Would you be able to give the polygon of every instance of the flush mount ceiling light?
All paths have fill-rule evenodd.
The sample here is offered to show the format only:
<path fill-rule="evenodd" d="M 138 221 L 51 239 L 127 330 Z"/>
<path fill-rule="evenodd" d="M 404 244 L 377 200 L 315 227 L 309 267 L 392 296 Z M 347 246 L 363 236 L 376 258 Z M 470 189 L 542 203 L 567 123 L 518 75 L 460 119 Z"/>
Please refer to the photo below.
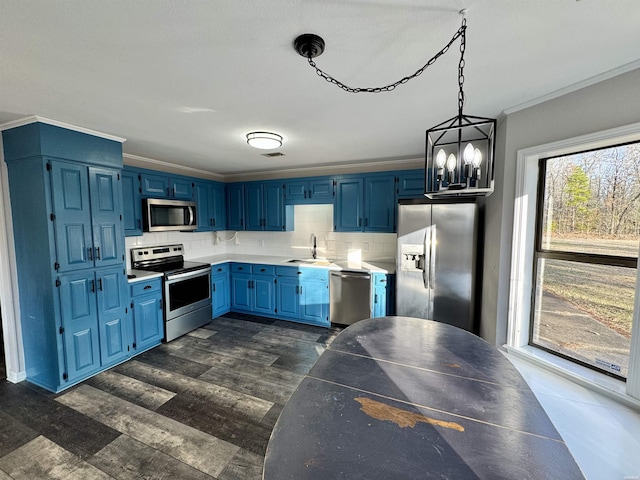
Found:
<path fill-rule="evenodd" d="M 465 115 L 463 111 L 465 96 L 463 92 L 466 39 L 466 28 L 465 9 L 460 12 L 463 17 L 461 26 L 445 46 L 414 73 L 395 82 L 381 87 L 354 88 L 344 84 L 320 69 L 312 59 L 324 53 L 325 41 L 317 35 L 308 33 L 298 36 L 294 42 L 294 48 L 299 54 L 307 59 L 309 64 L 320 77 L 349 93 L 379 93 L 391 91 L 420 75 L 441 56 L 445 54 L 457 39 L 461 39 L 458 69 L 458 115 L 426 131 L 425 180 L 425 196 L 432 198 L 440 198 L 448 196 L 488 196 L 494 191 L 494 160 L 496 119 Z"/>
<path fill-rule="evenodd" d="M 260 149 L 272 149 L 279 148 L 282 144 L 283 137 L 279 134 L 268 132 L 259 131 L 255 132 L 251 132 L 246 135 L 247 143 L 251 146 Z"/>

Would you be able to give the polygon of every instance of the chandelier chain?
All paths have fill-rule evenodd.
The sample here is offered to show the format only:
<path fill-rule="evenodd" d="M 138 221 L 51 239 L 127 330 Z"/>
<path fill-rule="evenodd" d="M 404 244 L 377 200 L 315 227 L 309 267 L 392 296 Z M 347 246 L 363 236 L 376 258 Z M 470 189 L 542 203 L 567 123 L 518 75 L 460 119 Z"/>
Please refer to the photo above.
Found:
<path fill-rule="evenodd" d="M 380 87 L 370 87 L 366 88 L 356 87 L 350 87 L 336 79 L 319 68 L 313 60 L 311 56 L 307 57 L 309 65 L 315 69 L 318 76 L 322 77 L 328 82 L 337 86 L 348 93 L 378 93 L 392 91 L 398 86 L 404 84 L 422 74 L 427 68 L 435 63 L 437 59 L 446 53 L 454 42 L 461 37 L 460 51 L 461 55 L 458 70 L 458 81 L 459 85 L 458 102 L 459 110 L 461 113 L 464 102 L 464 94 L 463 89 L 464 77 L 463 73 L 464 65 L 464 55 L 466 39 L 466 19 L 463 18 L 461 26 L 446 45 L 413 74 L 405 77 L 393 83 Z"/>

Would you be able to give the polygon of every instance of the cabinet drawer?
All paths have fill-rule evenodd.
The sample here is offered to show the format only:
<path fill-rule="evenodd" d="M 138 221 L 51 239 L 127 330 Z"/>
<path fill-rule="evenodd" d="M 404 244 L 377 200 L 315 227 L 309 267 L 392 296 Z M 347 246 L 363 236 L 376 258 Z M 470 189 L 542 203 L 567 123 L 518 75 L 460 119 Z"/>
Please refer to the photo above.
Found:
<path fill-rule="evenodd" d="M 212 275 L 223 274 L 225 274 L 229 272 L 229 265 L 228 263 L 224 263 L 222 264 L 212 265 L 211 270 L 212 268 Z"/>
<path fill-rule="evenodd" d="M 297 276 L 301 273 L 297 267 L 279 266 L 280 267 L 275 267 L 275 274 L 278 276 L 285 276 L 292 277 Z"/>
<path fill-rule="evenodd" d="M 256 265 L 252 265 L 252 273 L 257 274 L 262 274 L 275 275 L 275 268 L 277 267 L 270 265 L 263 265 L 260 264 Z"/>
<path fill-rule="evenodd" d="M 241 263 L 232 263 L 231 266 L 231 271 L 234 272 L 251 273 L 251 269 L 252 265 L 251 264 Z"/>
<path fill-rule="evenodd" d="M 131 285 L 131 294 L 133 297 L 137 296 L 161 291 L 161 278 L 155 278 L 147 281 L 140 281 L 135 283 Z"/>

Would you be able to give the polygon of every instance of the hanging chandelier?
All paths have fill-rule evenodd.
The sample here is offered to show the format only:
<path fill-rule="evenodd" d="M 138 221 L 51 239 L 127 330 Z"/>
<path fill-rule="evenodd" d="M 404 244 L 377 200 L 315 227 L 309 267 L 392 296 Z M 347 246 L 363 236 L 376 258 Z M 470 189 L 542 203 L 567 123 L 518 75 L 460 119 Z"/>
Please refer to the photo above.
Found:
<path fill-rule="evenodd" d="M 431 128 L 426 131 L 425 173 L 425 182 L 424 195 L 430 198 L 441 198 L 451 196 L 488 196 L 494 191 L 494 167 L 496 119 L 467 115 L 463 113 L 465 95 L 463 90 L 466 40 L 466 20 L 462 9 L 463 20 L 461 26 L 445 46 L 414 73 L 395 82 L 381 87 L 350 87 L 320 69 L 312 59 L 324 53 L 325 41 L 316 34 L 304 34 L 297 37 L 294 42 L 294 48 L 299 54 L 307 59 L 309 64 L 320 77 L 349 93 L 376 93 L 389 92 L 420 75 L 441 56 L 446 53 L 454 42 L 460 37 L 460 58 L 458 66 L 458 115 Z"/>

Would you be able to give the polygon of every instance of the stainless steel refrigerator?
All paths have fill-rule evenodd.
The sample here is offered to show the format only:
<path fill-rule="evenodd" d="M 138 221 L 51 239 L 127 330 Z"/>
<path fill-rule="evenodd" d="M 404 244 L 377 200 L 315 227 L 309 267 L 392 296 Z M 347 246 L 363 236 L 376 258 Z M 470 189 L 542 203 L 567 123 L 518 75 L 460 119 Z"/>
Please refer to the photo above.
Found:
<path fill-rule="evenodd" d="M 475 328 L 476 271 L 479 219 L 478 206 L 474 203 L 431 203 L 427 200 L 401 200 L 398 209 L 398 235 L 396 281 L 396 315 L 430 319 L 453 325 L 473 332 Z"/>

